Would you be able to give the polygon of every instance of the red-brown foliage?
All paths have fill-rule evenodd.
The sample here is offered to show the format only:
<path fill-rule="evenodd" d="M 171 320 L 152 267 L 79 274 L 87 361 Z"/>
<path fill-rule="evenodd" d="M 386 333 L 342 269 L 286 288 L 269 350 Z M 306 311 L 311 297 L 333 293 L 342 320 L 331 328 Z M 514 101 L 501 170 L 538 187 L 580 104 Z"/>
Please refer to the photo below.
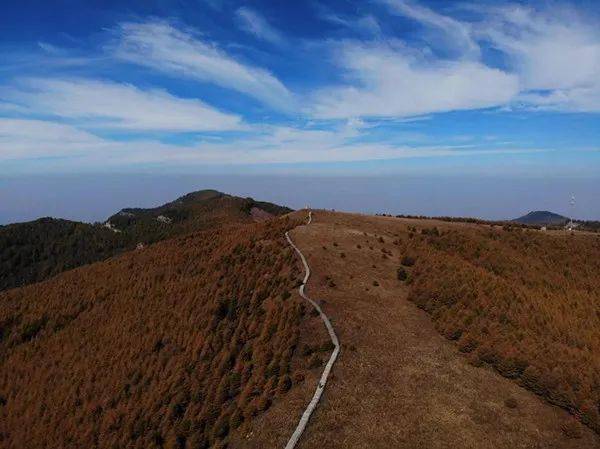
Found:
<path fill-rule="evenodd" d="M 549 235 L 529 230 L 505 231 L 497 229 L 465 227 L 442 231 L 441 236 L 426 232 L 405 241 L 403 250 L 416 255 L 416 262 L 410 274 L 411 288 L 409 298 L 431 315 L 439 331 L 450 339 L 457 340 L 460 350 L 466 353 L 476 362 L 489 363 L 505 376 L 514 379 L 553 403 L 570 411 L 595 430 L 600 432 L 600 295 L 600 238 L 593 235 Z"/>
<path fill-rule="evenodd" d="M 47 281 L 0 294 L 0 446 L 4 448 L 186 448 L 200 448 L 226 441 L 230 432 L 268 407 L 275 398 L 289 390 L 302 373 L 290 371 L 305 307 L 287 294 L 297 283 L 299 274 L 294 254 L 282 238 L 284 231 L 295 225 L 285 218 L 262 223 L 194 234 L 161 243 L 96 264 L 69 271 Z"/>

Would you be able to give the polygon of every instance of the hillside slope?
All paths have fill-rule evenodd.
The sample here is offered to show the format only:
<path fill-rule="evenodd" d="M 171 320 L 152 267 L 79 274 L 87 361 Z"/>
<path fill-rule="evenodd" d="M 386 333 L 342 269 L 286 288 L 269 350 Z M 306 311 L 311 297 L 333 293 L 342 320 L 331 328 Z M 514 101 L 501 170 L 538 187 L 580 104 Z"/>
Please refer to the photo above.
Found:
<path fill-rule="evenodd" d="M 173 201 L 154 208 L 125 208 L 112 216 L 106 221 L 114 228 L 130 236 L 134 240 L 146 243 L 150 243 L 188 232 L 232 224 L 252 222 L 272 216 L 278 216 L 291 212 L 291 209 L 266 202 L 258 202 L 251 198 L 242 198 L 226 194 L 213 190 L 203 190 L 185 195 Z"/>
<path fill-rule="evenodd" d="M 76 267 L 110 257 L 131 244 L 129 239 L 102 226 L 51 218 L 42 218 L 32 222 L 9 225 L 0 227 L 0 291 L 6 289 L 39 281 Z"/>
<path fill-rule="evenodd" d="M 292 237 L 306 256 L 314 274 L 307 291 L 311 297 L 320 299 L 340 338 L 343 349 L 334 369 L 334 376 L 299 448 L 487 448 L 600 448 L 598 436 L 580 421 L 595 429 L 600 377 L 600 318 L 597 292 L 600 285 L 600 239 L 593 235 L 568 236 L 521 230 L 507 231 L 498 226 L 456 224 L 430 220 L 412 220 L 315 211 L 313 225 L 291 231 Z"/>
<path fill-rule="evenodd" d="M 240 198 L 212 190 L 204 190 L 188 194 L 170 203 L 152 209 L 124 209 L 108 219 L 107 226 L 90 224 L 50 218 L 44 218 L 31 222 L 0 226 L 0 290 L 21 286 L 46 279 L 59 273 L 89 263 L 106 259 L 121 252 L 135 248 L 138 243 L 147 244 L 199 230 L 214 229 L 221 226 L 252 222 L 288 213 L 290 209 L 269 203 L 256 201 L 250 198 Z"/>
<path fill-rule="evenodd" d="M 306 329 L 316 329 L 314 321 L 294 291 L 300 274 L 295 256 L 283 238 L 283 232 L 299 223 L 286 218 L 198 233 L 166 241 L 101 262 L 65 272 L 50 280 L 0 293 L 0 446 L 4 448 L 80 448 L 84 447 L 177 448 L 221 447 L 237 435 L 243 443 L 254 439 L 240 436 L 254 433 L 253 426 L 273 404 L 275 426 L 271 424 L 255 430 L 262 440 L 283 445 L 306 403 L 320 364 L 309 356 L 315 349 L 300 351 L 296 348 L 319 348 L 326 336 Z"/>

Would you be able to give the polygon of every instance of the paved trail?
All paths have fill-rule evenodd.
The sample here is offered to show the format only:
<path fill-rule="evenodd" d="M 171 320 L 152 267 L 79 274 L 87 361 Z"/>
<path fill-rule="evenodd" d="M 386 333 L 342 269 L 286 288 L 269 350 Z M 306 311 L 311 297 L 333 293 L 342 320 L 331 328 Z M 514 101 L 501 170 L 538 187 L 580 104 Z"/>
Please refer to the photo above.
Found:
<path fill-rule="evenodd" d="M 318 382 L 315 392 L 311 400 L 300 419 L 296 428 L 285 447 L 285 449 L 294 449 L 305 428 L 323 393 L 326 384 L 332 368 L 336 360 L 340 350 L 339 341 L 329 319 L 322 310 L 319 305 L 306 294 L 304 290 L 310 276 L 310 269 L 305 257 L 292 241 L 287 231 L 285 235 L 289 243 L 297 253 L 301 259 L 305 270 L 305 276 L 303 282 L 299 288 L 299 294 L 313 306 L 317 310 L 327 329 L 334 347 L 333 351 Z M 309 216 L 307 226 L 312 222 L 312 212 L 309 211 Z"/>

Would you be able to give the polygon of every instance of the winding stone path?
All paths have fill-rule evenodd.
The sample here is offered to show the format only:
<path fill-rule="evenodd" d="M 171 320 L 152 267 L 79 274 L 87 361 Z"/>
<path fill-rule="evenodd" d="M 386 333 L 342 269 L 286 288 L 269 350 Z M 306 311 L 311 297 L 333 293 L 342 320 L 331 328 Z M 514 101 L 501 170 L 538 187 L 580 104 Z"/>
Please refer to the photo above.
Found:
<path fill-rule="evenodd" d="M 310 269 L 305 257 L 291 239 L 287 231 L 284 236 L 297 253 L 302 261 L 305 271 L 305 276 L 303 282 L 299 288 L 299 292 L 300 296 L 309 302 L 318 312 L 327 329 L 334 347 L 333 351 L 318 382 L 315 392 L 311 400 L 300 419 L 297 426 L 284 449 L 294 449 L 303 433 L 307 424 L 321 397 L 325 387 L 332 368 L 338 356 L 340 349 L 339 341 L 337 336 L 329 319 L 318 304 L 307 295 L 304 290 L 310 276 Z M 309 211 L 307 226 L 312 222 L 312 212 Z"/>

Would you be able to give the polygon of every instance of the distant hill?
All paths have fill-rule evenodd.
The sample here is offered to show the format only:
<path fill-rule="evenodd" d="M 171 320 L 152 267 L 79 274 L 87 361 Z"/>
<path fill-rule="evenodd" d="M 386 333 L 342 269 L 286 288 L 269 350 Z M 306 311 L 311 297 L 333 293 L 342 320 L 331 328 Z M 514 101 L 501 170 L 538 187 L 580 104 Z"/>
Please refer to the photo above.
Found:
<path fill-rule="evenodd" d="M 570 219 L 567 217 L 548 211 L 532 211 L 527 214 L 512 221 L 523 224 L 532 225 L 540 225 L 561 226 L 568 222 Z"/>
<path fill-rule="evenodd" d="M 111 257 L 121 252 L 135 248 L 139 243 L 148 244 L 195 231 L 211 229 L 221 226 L 258 221 L 271 217 L 288 213 L 291 209 L 273 204 L 229 195 L 213 190 L 203 190 L 185 195 L 174 201 L 155 208 L 126 208 L 110 217 L 104 224 L 91 224 L 52 218 L 43 218 L 30 222 L 0 226 L 0 290 L 21 286 L 46 279 L 63 271 Z"/>
<path fill-rule="evenodd" d="M 110 217 L 106 224 L 116 231 L 127 233 L 140 242 L 151 243 L 188 232 L 210 228 L 220 225 L 254 221 L 291 212 L 291 209 L 270 203 L 256 201 L 251 198 L 244 198 L 233 196 L 213 190 L 204 190 L 190 193 L 175 200 L 155 208 L 127 208 Z"/>

